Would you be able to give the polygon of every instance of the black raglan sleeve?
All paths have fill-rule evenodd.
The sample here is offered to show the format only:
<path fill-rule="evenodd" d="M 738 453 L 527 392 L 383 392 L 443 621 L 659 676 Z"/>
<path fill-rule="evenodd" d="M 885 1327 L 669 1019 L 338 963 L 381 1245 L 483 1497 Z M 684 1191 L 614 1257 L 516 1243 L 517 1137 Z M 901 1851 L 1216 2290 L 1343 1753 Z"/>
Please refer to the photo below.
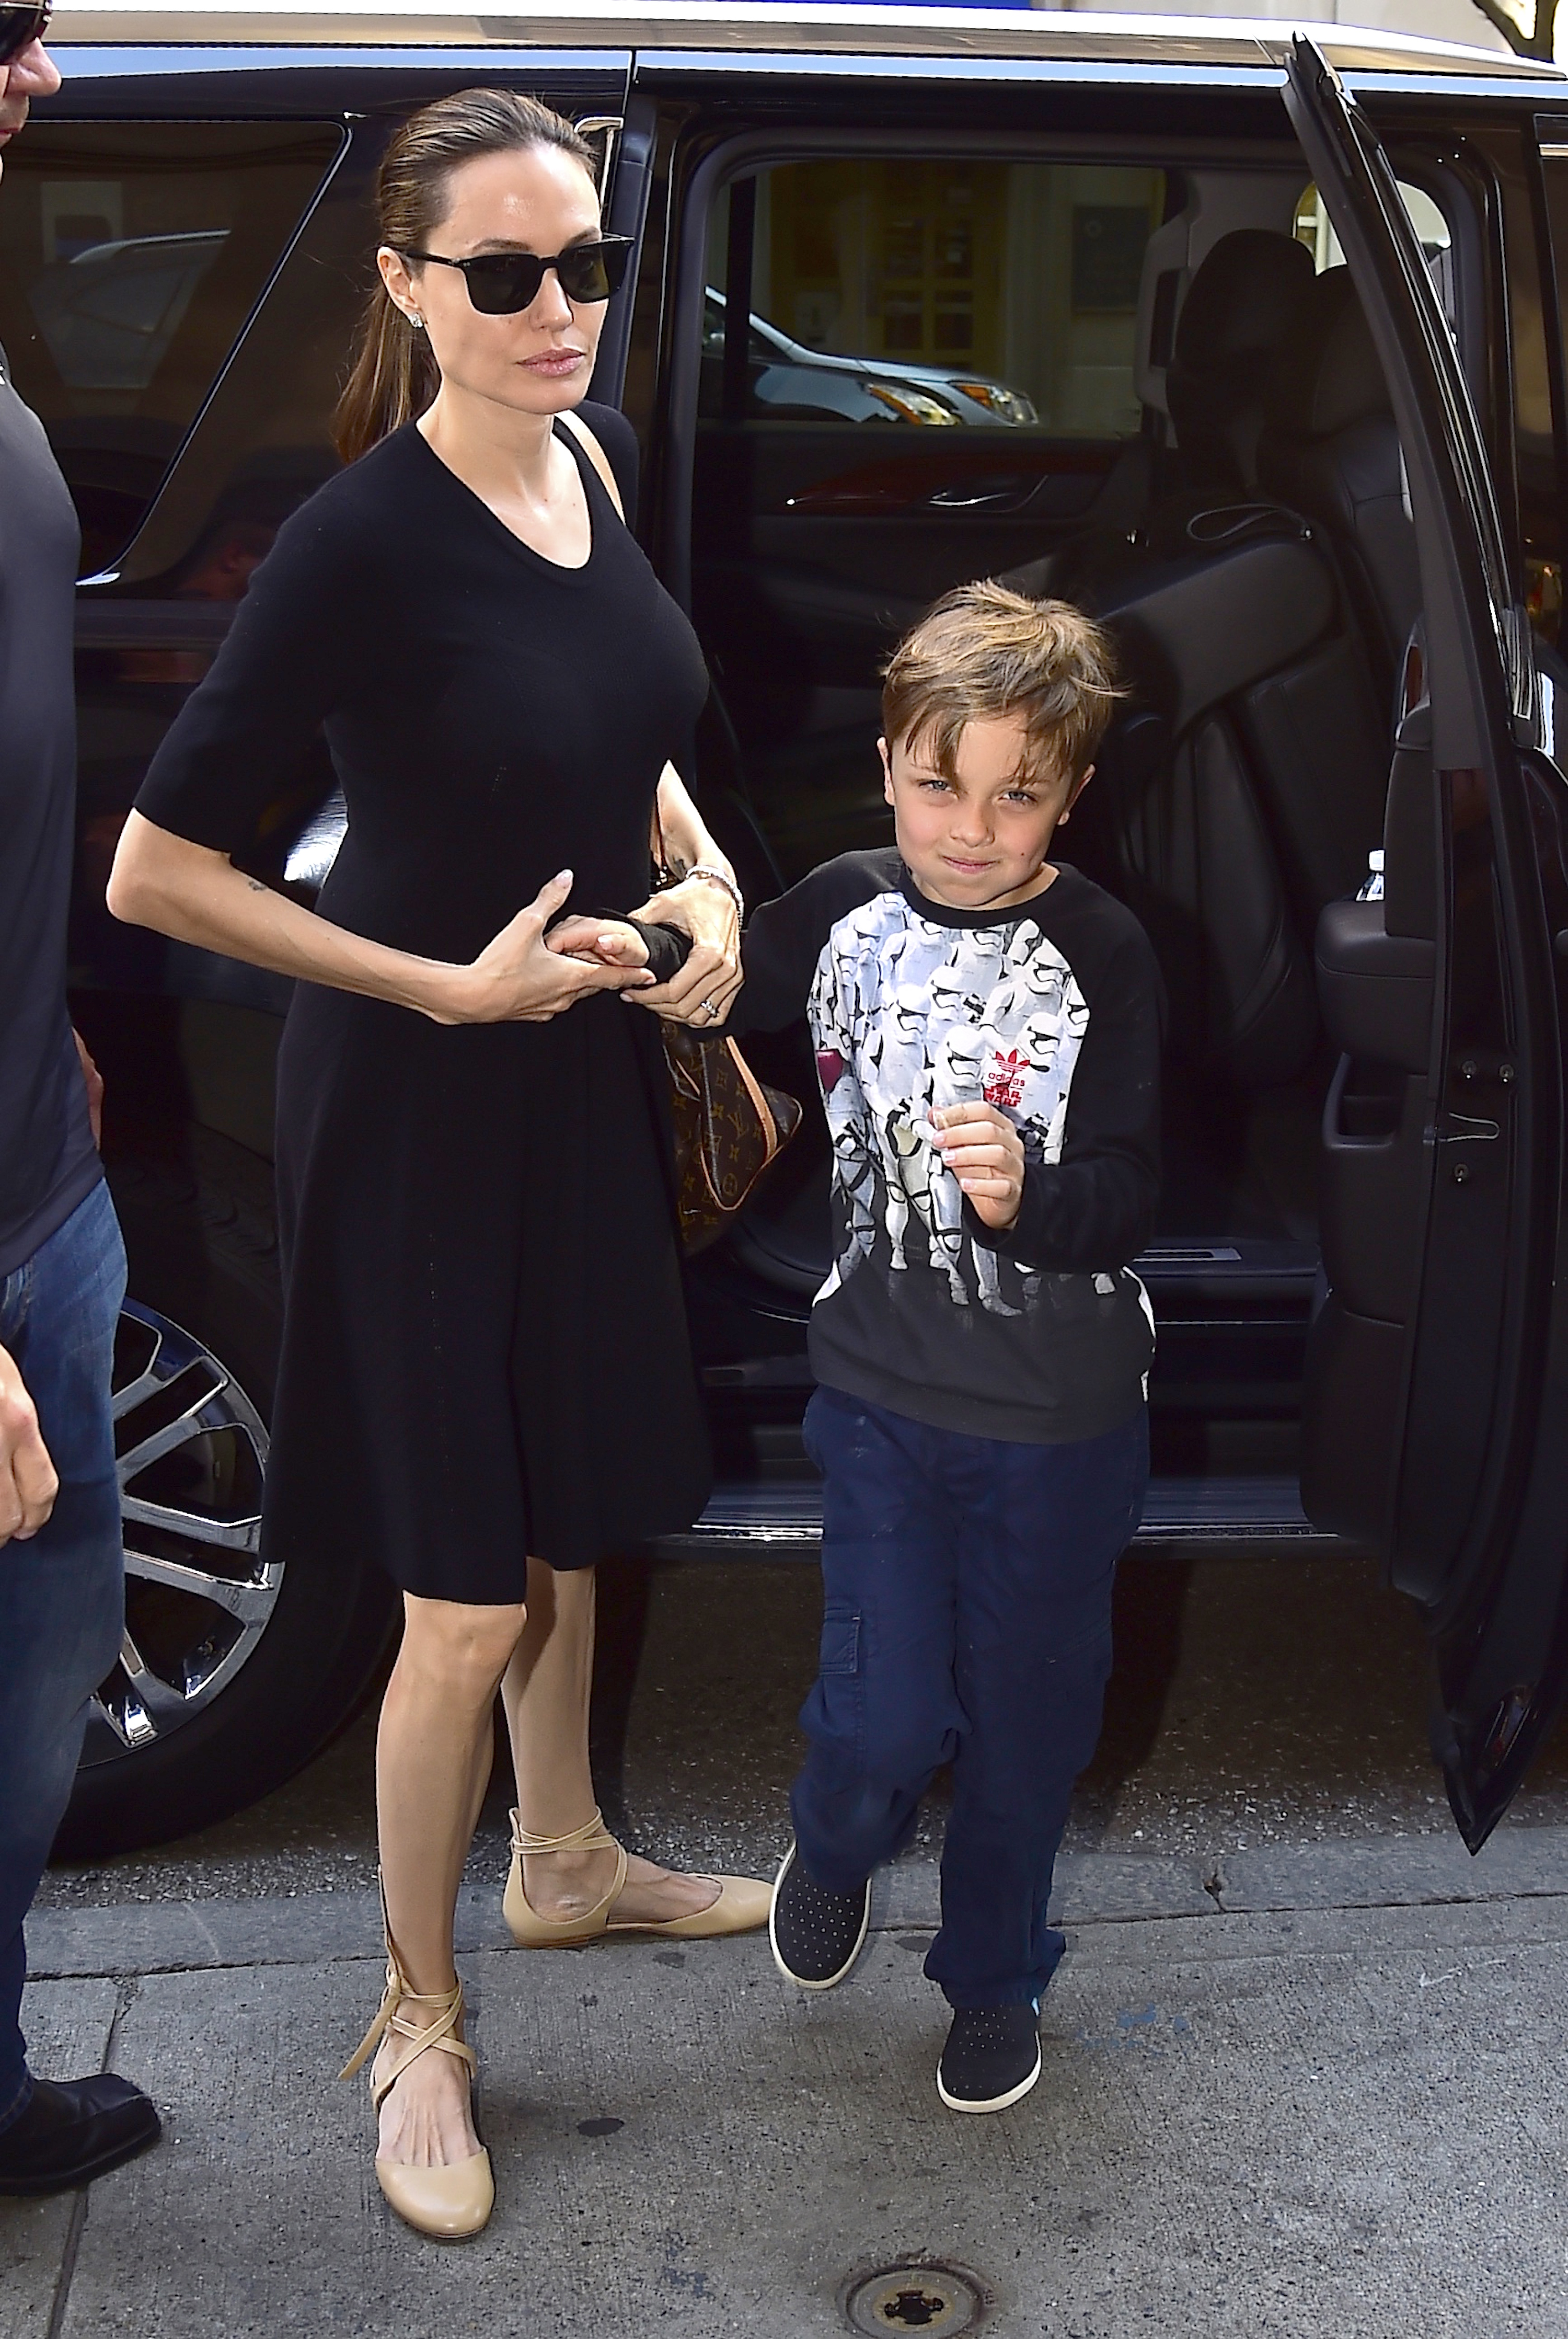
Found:
<path fill-rule="evenodd" d="M 804 1014 L 821 953 L 834 923 L 893 883 L 898 864 L 895 852 L 846 854 L 814 871 L 786 893 L 756 907 L 747 921 L 742 945 L 744 984 L 724 1031 L 726 1037 L 743 1037 L 746 1031 L 781 1030 Z"/>
<path fill-rule="evenodd" d="M 1152 1237 L 1159 1189 L 1159 1094 L 1164 992 L 1154 952 L 1142 931 L 1129 921 L 1093 984 L 1089 1023 L 1071 1084 L 1061 1158 L 1057 1164 L 1028 1163 L 1018 1220 L 1005 1232 L 989 1229 L 966 1202 L 965 1227 L 977 1242 L 1028 1268 L 1060 1273 L 1112 1272 L 1133 1259 Z"/>
<path fill-rule="evenodd" d="M 684 966 L 694 946 L 692 937 L 683 929 L 659 922 L 624 917 L 620 922 L 631 926 L 643 942 L 648 952 L 647 964 L 660 984 L 670 982 Z M 606 913 L 607 923 L 615 913 Z"/>

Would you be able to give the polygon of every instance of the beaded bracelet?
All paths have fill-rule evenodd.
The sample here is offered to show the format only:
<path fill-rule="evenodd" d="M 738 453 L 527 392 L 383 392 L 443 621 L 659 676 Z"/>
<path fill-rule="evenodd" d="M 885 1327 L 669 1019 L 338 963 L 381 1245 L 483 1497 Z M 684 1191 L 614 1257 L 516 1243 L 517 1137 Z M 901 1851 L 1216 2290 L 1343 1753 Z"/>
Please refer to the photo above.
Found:
<path fill-rule="evenodd" d="M 710 864 L 695 864 L 685 873 L 688 878 L 700 878 L 717 884 L 729 894 L 735 906 L 737 917 L 744 918 L 745 911 L 744 898 L 735 880 L 725 873 Z"/>

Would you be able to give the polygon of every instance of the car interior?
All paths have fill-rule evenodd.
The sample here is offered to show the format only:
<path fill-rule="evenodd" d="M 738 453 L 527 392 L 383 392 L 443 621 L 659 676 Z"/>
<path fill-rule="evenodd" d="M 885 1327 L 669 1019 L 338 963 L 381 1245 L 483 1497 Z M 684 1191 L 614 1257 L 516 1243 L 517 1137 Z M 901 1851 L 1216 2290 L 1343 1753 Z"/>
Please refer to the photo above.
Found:
<path fill-rule="evenodd" d="M 1087 607 L 1112 633 L 1129 692 L 1060 852 L 1136 910 L 1156 944 L 1169 992 L 1165 1198 L 1159 1236 L 1140 1264 L 1161 1318 L 1167 1466 L 1186 1412 L 1190 1468 L 1284 1466 L 1317 1267 L 1316 1140 L 1333 1065 L 1314 996 L 1313 935 L 1323 905 L 1374 883 L 1400 676 L 1420 612 L 1415 547 L 1391 402 L 1358 298 L 1301 163 L 1195 168 L 993 155 L 873 153 L 771 162 L 719 191 L 708 227 L 706 326 L 693 458 L 691 594 L 716 687 L 705 754 L 751 844 L 751 887 L 774 891 L 834 853 L 892 840 L 876 755 L 878 668 L 901 630 L 941 590 L 979 574 Z M 799 1296 L 814 1288 L 827 1260 L 824 1153 L 807 1140 L 758 1197 L 734 1246 L 749 1277 Z M 1027 422 L 900 417 L 892 400 L 846 422 L 843 364 L 874 392 L 879 358 L 901 363 L 890 388 L 956 406 L 965 377 L 1002 386 Z M 1452 318 L 1453 237 L 1434 196 L 1411 184 L 1403 191 Z M 806 1095 L 804 1049 L 767 1042 L 766 1069 Z M 783 398 L 775 350 L 744 318 L 793 346 Z M 833 361 L 819 400 L 810 351 Z"/>

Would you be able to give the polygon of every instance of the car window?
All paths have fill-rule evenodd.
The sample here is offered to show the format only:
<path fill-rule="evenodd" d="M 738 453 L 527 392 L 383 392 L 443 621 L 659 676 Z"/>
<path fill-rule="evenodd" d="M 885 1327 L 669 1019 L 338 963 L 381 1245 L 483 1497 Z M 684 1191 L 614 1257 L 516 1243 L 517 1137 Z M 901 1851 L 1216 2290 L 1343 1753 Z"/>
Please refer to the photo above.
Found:
<path fill-rule="evenodd" d="M 5 201 L 0 207 L 0 334 L 19 392 L 42 418 L 82 516 L 84 574 L 107 567 L 133 538 L 291 234 L 341 144 L 341 131 L 330 124 L 129 123 L 107 125 L 35 122 L 5 159 Z"/>
<path fill-rule="evenodd" d="M 946 428 L 971 424 L 1105 440 L 1135 434 L 1142 425 L 1134 383 L 1136 326 L 1144 249 L 1163 212 L 1166 174 L 1139 167 L 864 156 L 780 163 L 745 183 L 745 201 L 720 202 L 712 222 L 702 412 L 713 419 L 725 413 L 725 290 L 748 280 L 752 331 L 738 419 L 823 426 Z M 729 243 L 735 222 L 746 239 L 749 267 L 736 269 Z"/>
<path fill-rule="evenodd" d="M 838 851 L 883 843 L 890 832 L 876 749 L 879 667 L 901 630 L 939 594 L 969 577 L 1030 572 L 1089 528 L 1124 537 L 1144 506 L 1156 452 L 1135 380 L 1147 247 L 1167 212 L 1167 174 L 1156 168 L 969 156 L 912 158 L 876 153 L 780 163 L 735 183 L 717 197 L 708 233 L 692 524 L 692 604 L 715 678 L 715 728 L 777 873 L 787 881 Z"/>
<path fill-rule="evenodd" d="M 1533 626 L 1550 643 L 1562 646 L 1568 549 L 1564 507 L 1568 488 L 1568 413 L 1563 412 L 1563 384 L 1568 379 L 1568 348 L 1564 344 L 1564 321 L 1568 317 L 1568 144 L 1543 138 L 1540 153 L 1546 194 L 1545 236 L 1539 238 L 1528 171 L 1498 138 L 1492 146 L 1504 196 L 1515 440 L 1521 513 L 1523 595 Z"/>
<path fill-rule="evenodd" d="M 1473 164 L 1489 167 L 1499 232 L 1487 244 L 1498 278 L 1487 285 L 1472 259 L 1468 299 L 1464 299 L 1455 224 L 1431 192 L 1405 180 L 1398 183 L 1400 193 L 1433 272 L 1438 296 L 1459 347 L 1487 444 L 1513 574 L 1513 587 L 1542 637 L 1557 643 L 1562 625 L 1565 544 L 1563 419 L 1557 412 L 1553 381 L 1557 363 L 1550 340 L 1556 329 L 1550 261 L 1538 214 L 1533 139 L 1526 126 L 1477 123 L 1465 139 Z M 1561 274 L 1568 203 L 1551 142 L 1543 143 L 1551 245 Z M 1317 215 L 1317 192 L 1309 187 L 1297 208 L 1297 232 L 1319 252 L 1337 253 L 1331 232 Z M 1444 172 L 1445 157 L 1433 151 L 1434 177 Z"/>
<path fill-rule="evenodd" d="M 1400 180 L 1397 190 L 1424 251 L 1451 327 L 1457 328 L 1457 299 L 1453 272 L 1453 239 L 1450 226 L 1435 200 L 1420 187 Z M 1298 201 L 1295 219 L 1295 233 L 1313 252 L 1317 273 L 1344 264 L 1345 255 L 1314 184 L 1308 184 Z"/>

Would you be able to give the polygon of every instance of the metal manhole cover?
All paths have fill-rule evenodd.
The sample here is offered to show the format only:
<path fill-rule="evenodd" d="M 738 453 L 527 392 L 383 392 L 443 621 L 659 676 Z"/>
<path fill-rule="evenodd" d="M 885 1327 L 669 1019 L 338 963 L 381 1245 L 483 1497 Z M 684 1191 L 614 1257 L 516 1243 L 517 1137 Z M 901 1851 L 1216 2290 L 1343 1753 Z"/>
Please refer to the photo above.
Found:
<path fill-rule="evenodd" d="M 914 2261 L 884 2268 L 854 2281 L 843 2301 L 852 2330 L 888 2339 L 888 2334 L 923 2334 L 925 2339 L 955 2339 L 955 2334 L 971 2332 L 978 2323 L 983 2301 L 981 2289 L 973 2278 L 943 2263 Z"/>

